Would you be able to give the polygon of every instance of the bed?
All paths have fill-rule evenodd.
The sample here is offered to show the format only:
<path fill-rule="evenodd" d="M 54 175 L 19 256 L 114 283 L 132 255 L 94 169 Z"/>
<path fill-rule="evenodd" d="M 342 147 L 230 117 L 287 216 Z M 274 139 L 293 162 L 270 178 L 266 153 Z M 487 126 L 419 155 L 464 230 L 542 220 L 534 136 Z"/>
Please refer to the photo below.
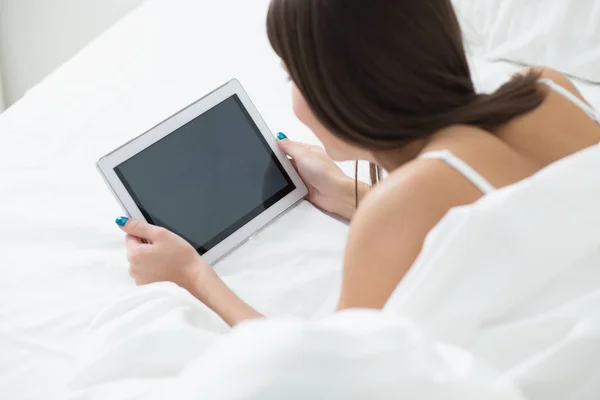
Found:
<path fill-rule="evenodd" d="M 96 159 L 233 77 L 238 77 L 273 131 L 284 131 L 294 140 L 318 143 L 313 135 L 294 118 L 284 72 L 266 40 L 264 22 L 268 1 L 235 1 L 149 0 L 27 93 L 25 97 L 0 116 L 0 283 L 0 397 L 13 400 L 63 398 L 65 386 L 75 373 L 78 352 L 90 324 L 104 308 L 137 291 L 127 274 L 122 234 L 112 222 L 122 212 L 94 168 Z M 217 265 L 217 272 L 242 297 L 265 315 L 317 318 L 330 314 L 337 301 L 344 244 L 348 227 L 304 202 Z M 491 61 L 475 57 L 472 61 L 478 86 L 483 90 L 492 89 L 523 66 L 503 61 Z M 600 85 L 575 79 L 576 85 L 591 103 L 600 109 Z M 227 328 L 215 318 L 211 318 L 212 330 L 226 332 Z M 352 173 L 352 165 L 344 165 L 345 172 Z"/>

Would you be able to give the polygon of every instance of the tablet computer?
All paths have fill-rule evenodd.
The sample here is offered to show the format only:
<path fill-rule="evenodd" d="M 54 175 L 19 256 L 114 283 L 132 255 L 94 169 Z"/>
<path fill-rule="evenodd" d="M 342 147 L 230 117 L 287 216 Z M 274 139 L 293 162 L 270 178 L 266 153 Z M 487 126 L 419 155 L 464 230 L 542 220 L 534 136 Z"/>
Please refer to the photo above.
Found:
<path fill-rule="evenodd" d="M 306 196 L 308 190 L 288 159 L 279 149 L 274 137 L 238 81 L 232 80 L 186 108 L 99 160 L 97 167 L 127 215 L 166 228 L 187 240 L 210 263 L 216 262 Z"/>

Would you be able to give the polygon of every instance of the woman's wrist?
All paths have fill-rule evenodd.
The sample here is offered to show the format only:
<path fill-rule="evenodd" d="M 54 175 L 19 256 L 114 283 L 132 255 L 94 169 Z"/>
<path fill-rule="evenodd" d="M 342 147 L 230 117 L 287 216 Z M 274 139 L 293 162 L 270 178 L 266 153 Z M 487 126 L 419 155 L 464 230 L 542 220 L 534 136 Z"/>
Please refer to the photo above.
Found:
<path fill-rule="evenodd" d="M 365 183 L 360 181 L 356 182 L 355 180 L 345 176 L 340 183 L 339 197 L 336 201 L 337 206 L 336 213 L 346 219 L 351 220 L 355 213 L 357 208 L 357 206 L 370 189 L 370 186 Z"/>
<path fill-rule="evenodd" d="M 263 316 L 238 297 L 219 277 L 210 266 L 206 265 L 207 268 L 201 270 L 195 275 L 193 283 L 193 288 L 190 293 L 223 319 L 226 323 L 232 327 L 241 322 L 250 319 L 262 318 Z"/>
<path fill-rule="evenodd" d="M 194 273 L 189 277 L 190 285 L 188 289 L 193 296 L 197 298 L 206 305 L 209 300 L 209 294 L 213 288 L 223 283 L 212 267 L 201 261 L 194 269 Z"/>

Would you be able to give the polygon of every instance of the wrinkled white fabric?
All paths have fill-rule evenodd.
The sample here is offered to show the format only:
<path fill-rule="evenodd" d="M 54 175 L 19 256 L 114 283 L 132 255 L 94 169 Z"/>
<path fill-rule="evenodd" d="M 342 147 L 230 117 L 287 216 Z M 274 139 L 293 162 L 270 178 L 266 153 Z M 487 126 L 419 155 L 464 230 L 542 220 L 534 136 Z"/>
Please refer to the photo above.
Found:
<path fill-rule="evenodd" d="M 510 385 L 499 382 L 495 371 L 462 350 L 432 341 L 417 327 L 394 317 L 373 311 L 348 311 L 319 322 L 288 320 L 259 321 L 242 326 L 225 339 L 212 347 L 205 356 L 184 370 L 173 391 L 185 399 L 351 399 L 386 399 L 415 398 L 447 400 L 492 399 L 516 400 L 524 398 Z"/>
<path fill-rule="evenodd" d="M 92 399 L 99 384 L 106 394 L 127 393 L 133 382 L 156 395 L 176 394 L 180 398 L 244 399 L 321 397 L 334 399 L 397 398 L 403 395 L 431 399 L 524 398 L 532 400 L 592 400 L 600 391 L 600 375 L 594 371 L 600 356 L 600 212 L 597 201 L 600 196 L 600 146 L 596 146 L 555 164 L 523 182 L 495 192 L 472 205 L 455 209 L 430 233 L 420 257 L 381 312 L 349 312 L 304 322 L 278 318 L 241 325 L 231 333 L 223 333 L 213 315 L 175 285 L 158 285 L 147 287 L 102 314 L 93 326 L 87 353 L 72 384 L 75 399 Z"/>
<path fill-rule="evenodd" d="M 476 54 L 489 60 L 506 60 L 528 65 L 536 65 L 550 67 L 575 77 L 593 82 L 600 83 L 600 46 L 600 3 L 596 0 L 579 0 L 575 1 L 555 0 L 453 0 L 462 24 L 469 47 Z"/>
<path fill-rule="evenodd" d="M 600 167 L 600 145 L 552 165 L 532 178 L 486 197 L 474 205 L 455 209 L 431 232 L 421 255 L 389 301 L 386 311 L 408 318 L 445 341 L 466 348 L 498 368 L 506 378 L 518 383 L 529 398 L 560 399 L 592 399 L 600 390 L 600 381 L 592 366 L 600 360 L 600 223 L 600 181 L 597 172 Z"/>
<path fill-rule="evenodd" d="M 230 333 L 225 334 L 215 316 L 184 291 L 171 284 L 158 284 L 144 287 L 135 295 L 122 301 L 99 316 L 92 326 L 88 342 L 84 349 L 77 373 L 70 385 L 73 399 L 131 399 L 135 398 L 220 399 L 299 399 L 316 398 L 339 399 L 395 399 L 407 395 L 430 399 L 485 399 L 516 400 L 523 398 L 510 382 L 501 382 L 496 371 L 464 350 L 431 340 L 419 327 L 395 316 L 373 311 L 350 311 L 311 321 L 281 317 L 244 323 Z"/>

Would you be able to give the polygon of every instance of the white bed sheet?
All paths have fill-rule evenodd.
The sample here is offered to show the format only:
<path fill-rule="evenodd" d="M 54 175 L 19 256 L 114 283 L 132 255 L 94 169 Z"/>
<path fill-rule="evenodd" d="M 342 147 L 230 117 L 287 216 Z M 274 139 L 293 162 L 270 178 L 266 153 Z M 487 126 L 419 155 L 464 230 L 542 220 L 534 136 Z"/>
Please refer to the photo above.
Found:
<path fill-rule="evenodd" d="M 0 269 L 0 392 L 4 399 L 53 399 L 73 371 L 73 358 L 83 333 L 96 313 L 120 297 L 135 290 L 126 273 L 122 234 L 114 225 L 114 217 L 122 213 L 94 168 L 94 160 L 232 77 L 239 78 L 269 125 L 276 131 L 283 130 L 293 139 L 316 143 L 314 136 L 293 117 L 285 75 L 267 42 L 263 23 L 268 0 L 244 1 L 150 0 L 36 87 L 0 117 Z M 336 302 L 346 226 L 303 203 L 218 265 L 217 270 L 236 291 L 266 315 L 289 314 L 306 318 L 330 312 Z M 509 64 L 474 61 L 481 88 L 493 88 L 518 68 Z M 591 102 L 600 108 L 600 88 L 579 82 L 578 86 Z M 216 329 L 226 328 L 215 318 Z"/>

